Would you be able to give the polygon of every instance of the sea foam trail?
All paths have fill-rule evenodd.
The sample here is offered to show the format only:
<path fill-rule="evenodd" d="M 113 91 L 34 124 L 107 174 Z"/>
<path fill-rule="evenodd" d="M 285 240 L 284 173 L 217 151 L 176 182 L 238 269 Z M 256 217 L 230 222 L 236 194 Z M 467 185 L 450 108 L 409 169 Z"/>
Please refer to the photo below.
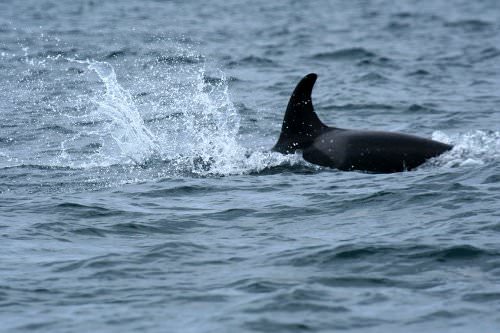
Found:
<path fill-rule="evenodd" d="M 500 160 L 500 132 L 494 131 L 487 131 L 478 130 L 465 133 L 460 133 L 453 135 L 448 135 L 440 131 L 433 132 L 432 139 L 453 145 L 453 149 L 434 160 L 436 166 L 442 166 L 450 168 L 457 167 L 475 165 L 482 165 L 490 162 Z"/>

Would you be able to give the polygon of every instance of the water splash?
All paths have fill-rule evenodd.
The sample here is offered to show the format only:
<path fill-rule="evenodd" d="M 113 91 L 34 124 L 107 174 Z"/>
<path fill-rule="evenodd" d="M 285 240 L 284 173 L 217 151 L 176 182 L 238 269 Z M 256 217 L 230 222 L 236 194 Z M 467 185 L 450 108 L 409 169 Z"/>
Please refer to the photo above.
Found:
<path fill-rule="evenodd" d="M 42 106 L 37 100 L 32 107 L 37 110 L 42 110 L 36 130 L 41 131 L 34 144 L 24 150 L 30 153 L 17 161 L 6 162 L 4 166 L 24 165 L 91 170 L 109 183 L 120 183 L 120 179 L 131 179 L 146 180 L 174 176 L 213 176 L 258 173 L 267 169 L 272 170 L 276 167 L 310 166 L 298 155 L 286 156 L 254 147 L 247 136 L 244 143 L 239 134 L 241 117 L 231 99 L 228 82 L 222 70 L 218 75 L 211 72 L 210 77 L 215 79 L 207 79 L 203 58 L 192 50 L 183 48 L 165 52 L 167 57 L 136 59 L 132 65 L 127 63 L 125 72 L 118 71 L 108 62 L 71 58 L 63 55 L 31 56 L 28 48 L 23 48 L 22 59 L 30 70 L 23 74 L 29 78 L 26 82 L 26 100 L 30 100 L 33 85 L 44 96 Z M 199 59 L 196 61 L 177 61 L 176 59 Z M 58 80 L 44 80 L 47 75 Z"/>
<path fill-rule="evenodd" d="M 200 68 L 195 73 L 187 73 L 186 79 L 188 84 L 176 89 L 172 89 L 169 93 L 170 104 L 169 109 L 162 111 L 170 113 L 175 112 L 178 116 L 163 124 L 164 133 L 158 136 L 163 143 L 162 158 L 174 160 L 178 168 L 188 167 L 194 173 L 203 175 L 209 173 L 229 174 L 235 172 L 233 161 L 243 159 L 246 150 L 238 141 L 238 134 L 240 123 L 240 118 L 229 96 L 227 82 L 223 74 L 221 80 L 214 85 L 207 85 L 204 80 L 204 69 Z"/>
<path fill-rule="evenodd" d="M 101 97 L 94 100 L 98 107 L 96 112 L 108 119 L 105 130 L 113 140 L 114 144 L 119 150 L 119 158 L 122 160 L 130 159 L 136 163 L 141 163 L 152 155 L 158 150 L 158 146 L 155 141 L 155 137 L 145 125 L 143 120 L 130 93 L 126 90 L 118 83 L 114 69 L 110 64 L 103 62 L 96 62 L 94 61 L 89 63 L 88 68 L 95 71 L 105 86 L 105 92 Z M 108 155 L 112 153 L 108 149 Z M 103 147 L 109 147 L 109 145 Z"/>
<path fill-rule="evenodd" d="M 158 160 L 172 174 L 190 174 L 200 176 L 242 174 L 258 172 L 267 168 L 280 165 L 293 165 L 304 162 L 297 156 L 285 156 L 243 146 L 239 139 L 240 116 L 230 98 L 228 83 L 224 74 L 214 83 L 207 83 L 205 79 L 205 70 L 203 66 L 194 67 L 181 73 L 175 72 L 164 81 L 164 86 L 162 92 L 150 93 L 154 101 L 139 108 L 131 93 L 120 85 L 114 68 L 109 63 L 85 60 L 66 59 L 72 62 L 86 65 L 88 69 L 95 73 L 104 86 L 104 90 L 91 97 L 81 96 L 78 103 L 83 113 L 77 123 L 91 124 L 91 129 L 79 129 L 77 135 L 63 141 L 58 159 L 59 165 L 69 164 L 73 167 L 84 167 L 107 166 L 115 164 L 148 165 L 159 165 Z M 79 155 L 87 153 L 85 162 L 78 156 L 74 160 L 70 152 L 76 150 Z M 143 88 L 150 88 L 150 82 L 146 82 Z M 180 82 L 176 76 L 183 77 Z"/>
<path fill-rule="evenodd" d="M 174 101 L 168 111 L 179 115 L 163 126 L 168 129 L 167 134 L 159 137 L 161 142 L 171 142 L 170 147 L 162 149 L 162 157 L 173 160 L 178 170 L 188 170 L 192 173 L 200 176 L 241 174 L 257 172 L 270 167 L 285 164 L 290 165 L 301 163 L 298 157 L 287 156 L 244 146 L 239 138 L 240 116 L 231 100 L 225 75 L 221 72 L 221 79 L 212 84 L 206 83 L 204 67 L 184 77 L 191 83 L 178 90 L 170 90 L 171 98 Z"/>
<path fill-rule="evenodd" d="M 453 145 L 453 149 L 433 161 L 438 166 L 442 166 L 451 168 L 455 167 L 481 165 L 500 159 L 500 132 L 476 130 L 476 131 L 449 136 L 440 131 L 433 132 L 432 139 Z"/>

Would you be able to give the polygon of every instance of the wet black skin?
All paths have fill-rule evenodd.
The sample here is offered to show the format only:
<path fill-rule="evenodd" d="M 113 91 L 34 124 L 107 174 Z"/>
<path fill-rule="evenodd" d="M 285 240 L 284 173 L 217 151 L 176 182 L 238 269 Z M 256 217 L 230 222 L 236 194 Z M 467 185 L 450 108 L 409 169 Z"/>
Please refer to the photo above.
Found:
<path fill-rule="evenodd" d="M 450 149 L 451 146 L 432 140 L 404 134 L 388 132 L 366 131 L 349 130 L 333 128 L 316 138 L 311 145 L 302 150 L 304 159 L 311 163 L 347 171 L 354 170 L 383 173 L 397 172 L 414 169 L 430 158 L 437 156 Z"/>
<path fill-rule="evenodd" d="M 281 133 L 278 141 L 273 150 L 287 155 L 299 150 L 303 151 L 303 158 L 310 163 L 347 171 L 355 170 L 378 173 L 388 173 L 405 171 L 414 169 L 429 159 L 450 150 L 452 146 L 437 141 L 406 134 L 391 132 L 356 130 L 343 129 L 326 126 L 321 122 L 314 111 L 311 99 L 311 92 L 317 77 L 317 74 L 308 74 L 298 84 L 291 97 L 286 111 Z"/>

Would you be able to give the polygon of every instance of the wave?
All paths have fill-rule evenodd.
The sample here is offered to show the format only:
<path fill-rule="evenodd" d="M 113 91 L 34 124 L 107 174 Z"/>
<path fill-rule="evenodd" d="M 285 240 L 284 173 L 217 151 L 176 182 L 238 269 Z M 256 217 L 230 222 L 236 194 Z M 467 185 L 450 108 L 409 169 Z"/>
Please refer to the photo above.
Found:
<path fill-rule="evenodd" d="M 279 265 L 290 265 L 299 267 L 312 265 L 323 266 L 336 265 L 348 261 L 372 261 L 381 263 L 390 261 L 413 262 L 455 262 L 472 260 L 482 257 L 498 256 L 498 252 L 494 250 L 484 249 L 467 244 L 454 245 L 446 247 L 442 247 L 423 245 L 404 246 L 382 245 L 369 245 L 357 244 L 355 245 L 344 245 L 336 247 L 323 247 L 302 248 L 299 250 L 290 250 L 279 253 L 270 259 Z M 362 280 L 368 283 L 390 283 L 386 281 L 368 281 Z"/>
<path fill-rule="evenodd" d="M 378 83 L 386 83 L 390 81 L 391 80 L 387 77 L 379 73 L 375 72 L 371 72 L 364 74 L 357 78 L 356 81 L 359 82 Z"/>
<path fill-rule="evenodd" d="M 489 61 L 496 58 L 500 56 L 500 51 L 498 48 L 494 47 L 488 47 L 478 51 L 480 52 L 475 52 L 470 55 L 469 56 L 469 60 L 473 63 L 479 63 L 485 61 Z"/>
<path fill-rule="evenodd" d="M 430 105 L 412 104 L 405 110 L 409 113 L 428 114 L 436 114 L 440 112 L 435 108 L 434 108 Z"/>
<path fill-rule="evenodd" d="M 409 256 L 409 258 L 431 258 L 440 261 L 465 260 L 474 259 L 478 257 L 489 256 L 495 256 L 499 254 L 494 251 L 491 251 L 483 249 L 466 244 L 462 245 L 457 245 L 446 248 L 432 249 L 428 251 L 423 251 Z"/>
<path fill-rule="evenodd" d="M 467 31 L 474 32 L 478 32 L 483 31 L 493 26 L 493 24 L 489 22 L 483 20 L 477 19 L 464 19 L 466 20 L 462 20 L 452 21 L 444 23 L 444 26 L 454 28 L 458 28 L 463 29 Z"/>
<path fill-rule="evenodd" d="M 396 107 L 392 105 L 388 104 L 374 103 L 362 103 L 358 104 L 352 103 L 349 103 L 345 104 L 333 104 L 327 105 L 321 108 L 328 110 L 355 110 L 353 111 L 362 110 L 392 110 L 396 109 Z"/>
<path fill-rule="evenodd" d="M 360 47 L 354 47 L 352 48 L 348 48 L 340 49 L 335 51 L 318 53 L 314 55 L 310 58 L 318 60 L 359 60 L 365 58 L 372 58 L 376 57 L 376 54 L 364 48 Z"/>
<path fill-rule="evenodd" d="M 462 299 L 465 301 L 475 303 L 493 302 L 498 303 L 500 300 L 500 292 L 477 292 L 473 293 L 468 293 L 462 296 Z"/>
<path fill-rule="evenodd" d="M 44 126 L 37 128 L 37 131 L 51 131 L 63 134 L 71 134 L 75 133 L 75 131 L 71 129 L 64 126 L 58 125 L 46 125 L 48 126 Z"/>
<path fill-rule="evenodd" d="M 124 215 L 131 215 L 131 212 L 125 211 L 106 208 L 100 206 L 92 205 L 85 205 L 76 203 L 66 202 L 57 205 L 54 209 L 59 212 L 63 212 L 71 216 L 78 218 L 78 220 L 86 218 L 94 218 L 115 216 Z"/>
<path fill-rule="evenodd" d="M 227 64 L 228 67 L 245 66 L 252 66 L 263 67 L 276 66 L 277 64 L 272 60 L 268 58 L 255 56 L 248 56 L 238 60 L 229 61 Z"/>
<path fill-rule="evenodd" d="M 425 77 L 431 75 L 431 72 L 427 70 L 422 69 L 418 69 L 413 71 L 407 74 L 408 76 Z"/>

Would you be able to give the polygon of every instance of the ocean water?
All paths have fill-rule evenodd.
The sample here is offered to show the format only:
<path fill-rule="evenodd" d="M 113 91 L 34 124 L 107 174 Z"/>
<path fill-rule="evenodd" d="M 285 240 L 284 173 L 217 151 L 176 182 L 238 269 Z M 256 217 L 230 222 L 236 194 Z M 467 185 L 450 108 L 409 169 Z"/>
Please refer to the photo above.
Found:
<path fill-rule="evenodd" d="M 0 0 L 0 201 L 0 332 L 274 332 L 498 332 L 500 328 L 500 3 L 495 0 L 465 1 L 361 1 L 249 1 L 94 1 Z M 320 75 L 312 96 L 318 115 L 326 124 L 338 127 L 397 131 L 429 137 L 455 145 L 454 149 L 413 171 L 386 175 L 339 171 L 308 164 L 299 155 L 286 156 L 268 152 L 278 137 L 288 97 L 300 78 L 311 71 Z"/>

